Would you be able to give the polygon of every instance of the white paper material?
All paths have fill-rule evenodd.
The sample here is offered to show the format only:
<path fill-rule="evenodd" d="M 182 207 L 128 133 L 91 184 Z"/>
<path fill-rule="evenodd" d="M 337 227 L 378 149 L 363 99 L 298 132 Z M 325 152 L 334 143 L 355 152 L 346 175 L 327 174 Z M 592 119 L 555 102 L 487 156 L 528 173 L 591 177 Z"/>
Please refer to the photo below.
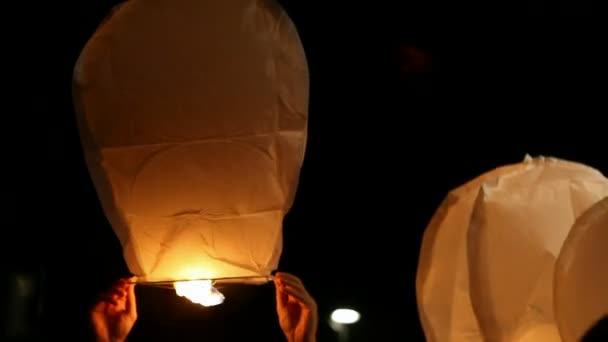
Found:
<path fill-rule="evenodd" d="M 566 234 L 577 216 L 608 193 L 608 181 L 599 171 L 583 165 L 552 158 L 527 158 L 524 162 L 495 169 L 450 192 L 435 214 L 425 232 L 421 249 L 417 281 L 418 306 L 427 341 L 503 341 L 536 339 L 541 334 L 546 338 L 558 336 L 554 327 L 551 303 L 553 265 Z"/>
<path fill-rule="evenodd" d="M 555 276 L 554 299 L 557 326 L 564 342 L 578 342 L 590 328 L 601 318 L 608 315 L 608 196 L 602 200 L 598 202 L 577 219 L 564 243 L 555 267 Z"/>
<path fill-rule="evenodd" d="M 126 261 L 131 271 L 144 282 L 267 276 L 276 268 L 282 251 L 282 222 L 294 199 L 306 146 L 308 114 L 308 68 L 304 52 L 294 25 L 284 10 L 272 0 L 130 0 L 116 9 L 95 32 L 82 51 L 74 72 L 74 99 L 87 163 L 105 212 L 123 247 Z"/>

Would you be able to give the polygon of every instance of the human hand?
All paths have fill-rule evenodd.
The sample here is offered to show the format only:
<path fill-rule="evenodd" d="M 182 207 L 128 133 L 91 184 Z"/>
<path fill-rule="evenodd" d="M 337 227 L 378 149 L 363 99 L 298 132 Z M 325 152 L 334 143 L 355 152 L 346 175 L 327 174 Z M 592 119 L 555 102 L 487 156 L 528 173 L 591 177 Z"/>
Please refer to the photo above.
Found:
<path fill-rule="evenodd" d="M 95 336 L 96 342 L 124 342 L 132 328 L 137 318 L 136 303 L 134 287 L 135 277 L 128 279 L 122 279 L 107 293 L 105 293 L 100 301 L 96 303 L 90 313 L 90 318 Z"/>
<path fill-rule="evenodd" d="M 316 336 L 318 324 L 318 315 L 316 302 L 307 291 L 299 278 L 291 274 L 279 272 L 275 276 L 274 280 L 276 291 L 277 311 L 281 328 L 287 338 L 288 342 L 316 342 Z"/>

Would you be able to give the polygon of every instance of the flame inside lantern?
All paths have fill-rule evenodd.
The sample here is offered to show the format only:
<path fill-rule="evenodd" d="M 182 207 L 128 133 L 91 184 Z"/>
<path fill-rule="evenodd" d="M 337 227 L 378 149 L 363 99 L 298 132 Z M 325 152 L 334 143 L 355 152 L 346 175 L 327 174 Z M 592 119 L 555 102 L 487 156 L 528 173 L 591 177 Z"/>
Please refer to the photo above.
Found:
<path fill-rule="evenodd" d="M 202 305 L 206 307 L 218 305 L 224 302 L 225 296 L 215 288 L 214 288 L 211 280 L 195 280 L 191 281 L 181 281 L 173 283 L 177 295 L 184 297 L 194 303 Z"/>

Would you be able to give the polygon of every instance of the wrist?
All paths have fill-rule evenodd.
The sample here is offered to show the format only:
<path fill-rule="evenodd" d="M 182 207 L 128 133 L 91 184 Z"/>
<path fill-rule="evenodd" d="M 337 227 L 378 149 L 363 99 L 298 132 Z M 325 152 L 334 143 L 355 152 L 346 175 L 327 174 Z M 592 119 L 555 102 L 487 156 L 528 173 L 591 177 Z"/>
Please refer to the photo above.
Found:
<path fill-rule="evenodd" d="M 94 340 L 97 342 L 125 342 L 125 339 L 111 338 L 98 337 Z"/>
<path fill-rule="evenodd" d="M 112 342 L 107 338 L 102 337 L 98 336 L 95 336 L 95 337 L 94 341 L 97 342 Z"/>
<path fill-rule="evenodd" d="M 301 338 L 300 336 L 300 338 L 292 336 L 286 336 L 287 342 L 317 342 L 316 336 L 312 336 Z"/>

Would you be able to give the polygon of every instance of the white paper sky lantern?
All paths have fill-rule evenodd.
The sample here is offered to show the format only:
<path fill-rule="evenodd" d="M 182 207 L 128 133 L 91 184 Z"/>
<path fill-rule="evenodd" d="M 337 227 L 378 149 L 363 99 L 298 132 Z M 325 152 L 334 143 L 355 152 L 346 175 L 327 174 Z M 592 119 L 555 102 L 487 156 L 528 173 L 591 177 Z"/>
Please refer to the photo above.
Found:
<path fill-rule="evenodd" d="M 425 334 L 428 341 L 522 341 L 540 338 L 544 341 L 559 341 L 559 334 L 555 326 L 553 302 L 553 268 L 563 242 L 576 218 L 600 199 L 608 195 L 608 180 L 598 171 L 584 165 L 552 158 L 527 158 L 524 162 L 495 169 L 452 191 L 436 212 L 425 232 L 421 250 L 417 282 L 418 305 Z"/>
<path fill-rule="evenodd" d="M 555 267 L 555 276 L 554 299 L 557 325 L 563 342 L 573 342 L 580 341 L 584 334 L 601 318 L 608 315 L 608 196 L 601 201 L 597 203 L 578 218 L 565 241 Z"/>
<path fill-rule="evenodd" d="M 143 282 L 167 282 L 232 278 L 245 282 L 265 282 L 277 266 L 282 250 L 282 222 L 294 199 L 306 145 L 308 114 L 308 69 L 304 52 L 294 25 L 284 10 L 273 0 L 130 0 L 120 6 L 101 24 L 85 46 L 75 68 L 73 83 L 75 104 L 86 160 L 104 210 L 123 247 L 125 259 L 131 271 Z"/>

